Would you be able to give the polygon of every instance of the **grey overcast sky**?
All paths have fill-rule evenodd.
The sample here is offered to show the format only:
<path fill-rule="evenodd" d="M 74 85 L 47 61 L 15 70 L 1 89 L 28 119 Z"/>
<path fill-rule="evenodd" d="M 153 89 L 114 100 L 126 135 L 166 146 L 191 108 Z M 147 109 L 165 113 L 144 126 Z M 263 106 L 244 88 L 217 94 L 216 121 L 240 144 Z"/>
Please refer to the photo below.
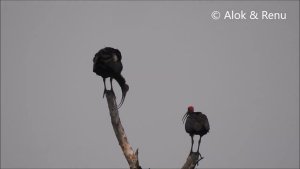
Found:
<path fill-rule="evenodd" d="M 139 148 L 139 155 L 141 166 L 147 168 L 177 168 L 182 166 L 189 152 L 190 144 L 190 137 L 185 131 L 181 119 L 190 104 L 207 115 L 211 125 L 211 132 L 202 139 L 201 152 L 204 157 L 198 168 L 299 168 L 299 1 L 142 1 L 1 1 L 1 167 L 27 168 L 127 168 L 128 166 L 115 137 L 110 121 L 106 100 L 102 98 L 103 85 L 102 80 L 92 72 L 92 58 L 99 49 L 108 46 L 117 48 L 122 52 L 124 69 L 123 73 L 130 87 L 127 97 L 119 112 L 130 142 L 134 149 Z M 262 11 L 286 13 L 288 19 L 274 20 L 235 20 L 223 19 L 225 11 L 233 11 L 238 12 Z M 219 11 L 221 17 L 218 21 L 211 18 L 212 11 Z M 120 98 L 120 88 L 114 83 L 118 99 Z"/>

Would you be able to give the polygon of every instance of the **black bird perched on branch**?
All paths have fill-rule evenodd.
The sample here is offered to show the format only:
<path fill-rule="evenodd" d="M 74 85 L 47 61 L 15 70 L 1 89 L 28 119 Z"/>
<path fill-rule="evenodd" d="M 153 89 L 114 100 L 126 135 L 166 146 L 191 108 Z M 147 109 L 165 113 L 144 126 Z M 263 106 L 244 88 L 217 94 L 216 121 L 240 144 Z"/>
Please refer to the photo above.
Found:
<path fill-rule="evenodd" d="M 193 143 L 194 145 L 194 138 L 193 140 L 194 135 L 200 135 L 199 141 L 198 142 L 198 146 L 197 153 L 199 153 L 201 159 L 203 158 L 199 152 L 199 149 L 201 141 L 202 136 L 203 136 L 209 132 L 210 128 L 210 127 L 207 116 L 204 114 L 200 112 L 194 112 L 194 107 L 189 105 L 188 110 L 185 114 L 182 119 L 183 123 L 185 120 L 185 129 L 187 133 L 191 136 L 191 139 L 192 143 L 190 153 L 192 153 Z"/>
<path fill-rule="evenodd" d="M 125 79 L 121 74 L 121 72 L 123 68 L 122 61 L 121 63 L 122 57 L 121 52 L 117 49 L 116 49 L 109 47 L 105 47 L 95 54 L 95 56 L 93 59 L 93 72 L 102 77 L 104 85 L 104 89 L 103 98 L 107 90 L 105 82 L 106 78 L 110 77 L 111 90 L 113 91 L 112 80 L 114 79 L 117 81 L 121 88 L 122 92 L 122 98 L 118 106 L 118 108 L 120 108 L 125 100 L 126 94 L 129 89 L 129 87 L 126 83 Z"/>

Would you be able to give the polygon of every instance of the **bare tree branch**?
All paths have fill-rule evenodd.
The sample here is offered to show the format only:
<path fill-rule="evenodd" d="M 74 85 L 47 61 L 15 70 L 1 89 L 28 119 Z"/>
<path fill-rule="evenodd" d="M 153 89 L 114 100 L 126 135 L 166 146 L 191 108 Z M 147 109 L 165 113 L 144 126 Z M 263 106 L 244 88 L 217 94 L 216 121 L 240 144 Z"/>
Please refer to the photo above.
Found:
<path fill-rule="evenodd" d="M 109 111 L 110 111 L 111 121 L 115 134 L 118 140 L 120 146 L 129 165 L 130 169 L 141 169 L 141 166 L 139 165 L 138 154 L 138 148 L 135 153 L 128 141 L 126 134 L 120 120 L 119 113 L 117 107 L 114 91 L 107 91 L 106 93 L 106 97 L 107 99 Z"/>
<path fill-rule="evenodd" d="M 183 165 L 182 169 L 194 169 L 195 167 L 202 158 L 199 159 L 200 154 L 196 152 L 191 152 L 193 153 L 190 153 L 184 165 Z"/>
<path fill-rule="evenodd" d="M 107 91 L 106 93 L 107 103 L 108 101 L 108 106 L 111 118 L 111 122 L 116 136 L 120 146 L 127 161 L 129 165 L 130 169 L 141 169 L 141 166 L 139 165 L 138 154 L 138 148 L 135 153 L 129 143 L 125 132 L 120 119 L 116 101 L 115 95 L 113 91 Z M 183 165 L 182 169 L 194 169 L 198 163 L 202 158 L 199 159 L 200 154 L 196 152 L 191 152 L 193 153 L 190 153 L 186 160 L 185 164 Z"/>

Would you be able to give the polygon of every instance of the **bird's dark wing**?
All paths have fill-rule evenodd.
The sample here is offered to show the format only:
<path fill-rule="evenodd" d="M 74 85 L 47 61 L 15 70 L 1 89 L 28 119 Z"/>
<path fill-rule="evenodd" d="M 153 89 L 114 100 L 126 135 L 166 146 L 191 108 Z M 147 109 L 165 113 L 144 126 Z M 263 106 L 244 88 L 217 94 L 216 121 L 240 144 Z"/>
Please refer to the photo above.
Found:
<path fill-rule="evenodd" d="M 194 119 L 189 116 L 186 118 L 185 125 L 185 131 L 190 134 L 195 134 L 195 119 Z"/>
<path fill-rule="evenodd" d="M 110 62 L 106 63 L 107 69 L 109 69 L 112 73 L 119 74 L 120 74 L 123 69 L 123 66 L 121 62 L 119 61 L 115 61 L 117 62 Z"/>
<path fill-rule="evenodd" d="M 115 49 L 110 47 L 106 47 L 98 51 L 95 55 L 94 60 L 93 58 L 94 63 L 99 62 L 105 63 L 121 61 L 122 58 L 121 53 L 118 49 Z"/>
<path fill-rule="evenodd" d="M 96 54 L 93 60 L 95 64 L 96 63 L 104 63 L 115 62 L 113 61 L 117 60 L 117 56 L 115 55 L 100 54 L 99 54 Z"/>
<path fill-rule="evenodd" d="M 115 53 L 119 61 L 123 60 L 122 59 L 122 56 L 120 51 L 117 49 L 115 49 L 114 53 Z"/>
<path fill-rule="evenodd" d="M 102 71 L 111 72 L 111 74 L 115 74 L 121 73 L 121 72 L 123 68 L 122 62 L 114 60 L 117 59 L 112 57 L 107 57 L 107 55 L 105 55 L 105 57 L 97 55 L 96 55 L 93 60 L 94 62 L 93 69 L 95 73 L 95 70 Z M 114 57 L 116 57 L 115 55 Z"/>
<path fill-rule="evenodd" d="M 204 114 L 202 114 L 202 121 L 203 119 L 205 129 L 208 131 L 210 130 L 210 127 L 208 119 L 206 115 Z"/>

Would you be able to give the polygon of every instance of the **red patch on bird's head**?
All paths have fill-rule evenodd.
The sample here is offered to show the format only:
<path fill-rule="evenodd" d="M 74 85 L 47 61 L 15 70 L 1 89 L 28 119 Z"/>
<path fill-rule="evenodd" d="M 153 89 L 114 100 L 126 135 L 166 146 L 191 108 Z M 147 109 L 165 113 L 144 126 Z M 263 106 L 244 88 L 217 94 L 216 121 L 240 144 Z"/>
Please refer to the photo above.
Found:
<path fill-rule="evenodd" d="M 189 106 L 188 108 L 188 112 L 194 112 L 194 107 L 193 106 Z"/>

